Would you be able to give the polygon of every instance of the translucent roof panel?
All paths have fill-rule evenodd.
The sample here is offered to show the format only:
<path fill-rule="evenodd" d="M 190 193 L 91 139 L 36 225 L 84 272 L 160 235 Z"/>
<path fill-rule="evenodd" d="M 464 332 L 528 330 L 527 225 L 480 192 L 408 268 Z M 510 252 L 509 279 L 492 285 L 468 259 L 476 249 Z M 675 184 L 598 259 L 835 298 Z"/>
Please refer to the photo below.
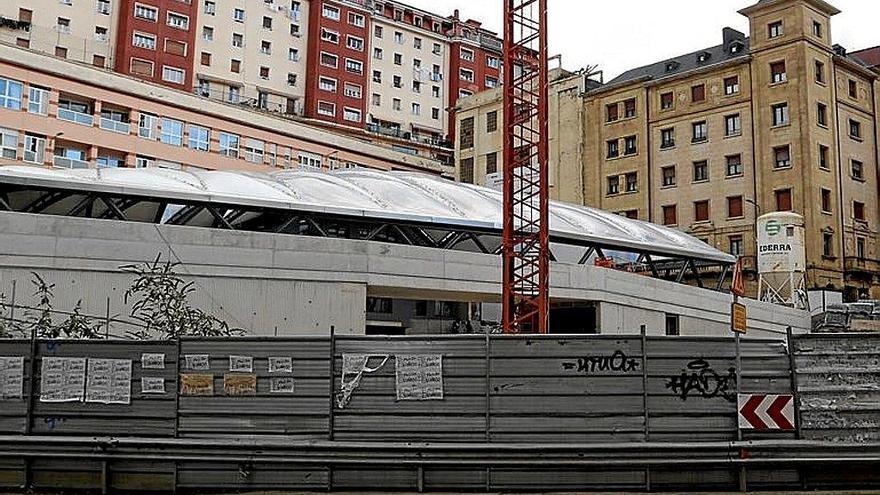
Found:
<path fill-rule="evenodd" d="M 0 181 L 44 187 L 109 192 L 168 199 L 187 198 L 200 201 L 372 217 L 390 220 L 415 221 L 421 223 L 500 230 L 502 223 L 502 193 L 491 189 L 452 182 L 438 177 L 411 172 L 387 172 L 358 169 L 329 172 L 290 170 L 267 173 L 224 171 L 184 171 L 153 168 L 137 169 L 64 170 L 17 166 L 0 166 Z M 630 219 L 597 209 L 551 202 L 550 229 L 555 243 L 596 244 L 616 249 L 727 263 L 735 262 L 734 258 L 685 233 L 657 225 Z"/>

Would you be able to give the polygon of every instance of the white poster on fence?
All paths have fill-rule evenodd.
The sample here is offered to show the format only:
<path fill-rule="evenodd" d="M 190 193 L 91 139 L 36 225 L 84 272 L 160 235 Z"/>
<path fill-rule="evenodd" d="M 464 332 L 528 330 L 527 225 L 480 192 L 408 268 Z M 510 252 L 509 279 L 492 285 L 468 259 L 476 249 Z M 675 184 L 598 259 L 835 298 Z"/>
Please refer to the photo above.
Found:
<path fill-rule="evenodd" d="M 86 358 L 43 357 L 41 367 L 40 402 L 69 402 L 82 401 L 85 387 L 86 365 Z"/>
<path fill-rule="evenodd" d="M 109 404 L 130 404 L 131 400 L 132 359 L 111 359 L 89 358 L 88 363 L 88 377 L 86 389 L 86 402 Z"/>
<path fill-rule="evenodd" d="M 23 394 L 23 376 L 24 358 L 20 356 L 6 357 L 0 355 L 0 400 L 21 398 Z"/>
<path fill-rule="evenodd" d="M 433 400 L 443 400 L 443 392 L 442 355 L 396 355 L 396 384 L 397 400 L 404 401 L 412 400 L 416 401 Z"/>

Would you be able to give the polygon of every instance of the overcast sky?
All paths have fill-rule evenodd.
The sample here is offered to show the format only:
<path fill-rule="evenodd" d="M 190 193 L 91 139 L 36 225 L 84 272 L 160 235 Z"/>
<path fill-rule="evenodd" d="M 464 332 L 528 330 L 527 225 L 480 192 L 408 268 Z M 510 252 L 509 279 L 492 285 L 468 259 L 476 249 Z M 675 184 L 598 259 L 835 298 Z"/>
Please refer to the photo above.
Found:
<path fill-rule="evenodd" d="M 563 54 L 563 67 L 572 70 L 597 64 L 608 80 L 626 70 L 720 44 L 722 27 L 730 26 L 748 34 L 748 21 L 736 11 L 753 4 L 756 0 L 549 0 L 550 54 Z M 844 13 L 833 18 L 832 30 L 833 42 L 841 44 L 851 51 L 880 45 L 880 0 L 829 0 Z M 488 29 L 501 33 L 503 0 L 402 0 L 407 3 L 438 14 L 449 15 L 458 7 L 463 18 L 481 20 Z"/>

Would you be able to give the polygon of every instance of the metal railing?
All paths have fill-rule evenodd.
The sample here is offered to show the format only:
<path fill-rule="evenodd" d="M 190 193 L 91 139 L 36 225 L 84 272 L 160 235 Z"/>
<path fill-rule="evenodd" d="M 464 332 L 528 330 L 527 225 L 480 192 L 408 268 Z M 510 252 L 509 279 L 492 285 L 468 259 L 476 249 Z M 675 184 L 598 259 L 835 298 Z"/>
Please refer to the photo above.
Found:
<path fill-rule="evenodd" d="M 92 126 L 94 122 L 94 115 L 83 113 L 59 107 L 57 119 L 68 121 L 87 126 Z"/>
<path fill-rule="evenodd" d="M 100 120 L 100 128 L 121 134 L 126 134 L 126 135 L 130 133 L 130 123 L 126 122 L 122 122 L 107 118 L 102 117 Z"/>
<path fill-rule="evenodd" d="M 71 169 L 85 169 L 90 168 L 90 163 L 87 161 L 57 155 L 53 157 L 53 164 L 55 167 Z"/>

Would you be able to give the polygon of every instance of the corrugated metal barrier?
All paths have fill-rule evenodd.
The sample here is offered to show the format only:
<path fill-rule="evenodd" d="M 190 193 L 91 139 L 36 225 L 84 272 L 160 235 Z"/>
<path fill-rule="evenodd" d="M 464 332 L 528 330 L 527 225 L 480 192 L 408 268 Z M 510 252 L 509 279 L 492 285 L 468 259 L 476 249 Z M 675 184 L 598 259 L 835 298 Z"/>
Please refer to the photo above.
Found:
<path fill-rule="evenodd" d="M 0 357 L 21 357 L 20 394 L 13 394 L 19 376 L 7 373 L 0 406 L 0 488 L 83 489 L 107 492 L 265 489 L 318 490 L 621 490 L 861 487 L 880 481 L 876 470 L 880 443 L 880 336 L 802 336 L 788 341 L 722 338 L 657 337 L 633 336 L 509 337 L 504 336 L 374 337 L 185 340 L 177 342 L 0 341 Z M 757 431 L 738 428 L 737 394 L 794 394 L 799 405 L 795 431 Z M 57 358 L 86 358 L 63 365 Z"/>

